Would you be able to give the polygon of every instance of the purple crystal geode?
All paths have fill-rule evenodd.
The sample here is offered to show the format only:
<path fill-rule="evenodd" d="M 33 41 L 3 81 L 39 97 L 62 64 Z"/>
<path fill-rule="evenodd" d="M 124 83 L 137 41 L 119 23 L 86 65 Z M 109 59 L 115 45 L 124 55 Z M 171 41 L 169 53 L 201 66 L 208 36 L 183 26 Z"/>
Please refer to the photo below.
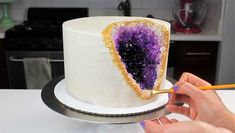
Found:
<path fill-rule="evenodd" d="M 130 73 L 135 81 L 140 85 L 141 89 L 153 89 L 155 82 L 157 78 L 157 70 L 156 68 L 159 63 L 160 65 L 160 58 L 161 54 L 160 47 L 161 49 L 160 41 L 159 37 L 156 34 L 149 26 L 142 24 L 138 25 L 128 26 L 122 26 L 116 29 L 117 30 L 113 33 L 113 37 L 115 44 L 115 48 L 121 58 L 121 60 L 124 64 L 128 73 Z"/>

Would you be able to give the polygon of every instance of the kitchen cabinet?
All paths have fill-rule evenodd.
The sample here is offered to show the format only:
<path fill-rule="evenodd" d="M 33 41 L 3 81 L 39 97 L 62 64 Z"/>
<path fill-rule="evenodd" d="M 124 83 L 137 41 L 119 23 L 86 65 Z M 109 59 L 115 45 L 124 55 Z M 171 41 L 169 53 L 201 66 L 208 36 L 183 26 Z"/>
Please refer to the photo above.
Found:
<path fill-rule="evenodd" d="M 182 73 L 185 72 L 189 72 L 194 74 L 206 80 L 212 84 L 216 83 L 215 82 L 216 72 L 217 58 L 218 48 L 219 42 L 201 41 L 175 41 L 173 42 L 174 50 L 174 77 L 175 79 L 179 79 Z"/>
<path fill-rule="evenodd" d="M 0 88 L 8 88 L 8 77 L 7 70 L 6 61 L 5 50 L 4 39 L 0 39 Z"/>

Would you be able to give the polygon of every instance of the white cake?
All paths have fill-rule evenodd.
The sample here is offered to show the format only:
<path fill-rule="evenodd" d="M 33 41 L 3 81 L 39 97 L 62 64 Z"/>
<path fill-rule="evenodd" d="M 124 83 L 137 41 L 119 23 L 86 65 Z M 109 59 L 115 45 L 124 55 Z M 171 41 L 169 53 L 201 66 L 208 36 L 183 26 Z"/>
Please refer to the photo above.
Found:
<path fill-rule="evenodd" d="M 66 21 L 63 25 L 64 56 L 65 64 L 65 84 L 67 92 L 73 97 L 81 101 L 100 106 L 115 107 L 129 107 L 140 106 L 151 102 L 157 98 L 146 95 L 146 92 L 159 89 L 163 87 L 166 76 L 166 70 L 169 45 L 170 28 L 170 24 L 161 20 L 138 17 L 87 17 Z"/>

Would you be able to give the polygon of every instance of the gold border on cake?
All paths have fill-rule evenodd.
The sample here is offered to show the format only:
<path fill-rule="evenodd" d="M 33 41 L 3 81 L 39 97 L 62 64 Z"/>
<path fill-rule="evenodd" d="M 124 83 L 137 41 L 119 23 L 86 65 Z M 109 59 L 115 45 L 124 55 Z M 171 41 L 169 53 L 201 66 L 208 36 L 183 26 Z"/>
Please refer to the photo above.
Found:
<path fill-rule="evenodd" d="M 155 81 L 155 86 L 154 84 L 153 90 L 159 90 L 163 79 L 163 76 L 166 70 L 165 68 L 167 64 L 167 60 L 169 48 L 169 29 L 162 23 L 160 21 L 157 23 L 151 21 L 146 19 L 136 19 L 138 20 L 128 21 L 116 22 L 109 25 L 104 29 L 102 33 L 103 37 L 103 42 L 104 40 L 105 45 L 109 50 L 110 54 L 112 55 L 114 64 L 116 65 L 123 77 L 127 83 L 136 93 L 140 98 L 147 100 L 152 98 L 154 96 L 150 95 L 150 90 L 145 90 L 143 91 L 140 86 L 132 77 L 128 72 L 126 69 L 124 64 L 122 63 L 120 55 L 118 53 L 115 48 L 115 43 L 112 37 L 113 30 L 119 27 L 126 26 L 134 26 L 137 24 L 144 24 L 156 30 L 161 32 L 163 36 L 163 49 L 161 52 L 161 57 L 160 68 L 158 72 L 157 73 L 158 80 Z"/>

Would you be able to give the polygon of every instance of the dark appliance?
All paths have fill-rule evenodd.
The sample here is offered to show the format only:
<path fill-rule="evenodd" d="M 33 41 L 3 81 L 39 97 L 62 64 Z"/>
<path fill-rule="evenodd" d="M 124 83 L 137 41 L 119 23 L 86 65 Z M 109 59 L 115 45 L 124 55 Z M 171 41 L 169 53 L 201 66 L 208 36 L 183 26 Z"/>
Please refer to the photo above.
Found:
<path fill-rule="evenodd" d="M 7 52 L 6 51 L 7 62 L 9 81 L 9 87 L 17 89 L 24 89 L 26 88 L 23 62 L 23 58 L 45 57 L 49 58 L 52 68 L 52 79 L 60 75 L 64 74 L 63 55 L 62 27 L 62 23 L 67 20 L 84 17 L 88 17 L 88 8 L 29 8 L 27 15 L 27 20 L 20 24 L 15 26 L 7 31 L 5 41 Z"/>
<path fill-rule="evenodd" d="M 120 2 L 117 8 L 119 11 L 123 11 L 123 15 L 126 16 L 131 16 L 131 5 L 129 0 L 124 1 Z"/>

